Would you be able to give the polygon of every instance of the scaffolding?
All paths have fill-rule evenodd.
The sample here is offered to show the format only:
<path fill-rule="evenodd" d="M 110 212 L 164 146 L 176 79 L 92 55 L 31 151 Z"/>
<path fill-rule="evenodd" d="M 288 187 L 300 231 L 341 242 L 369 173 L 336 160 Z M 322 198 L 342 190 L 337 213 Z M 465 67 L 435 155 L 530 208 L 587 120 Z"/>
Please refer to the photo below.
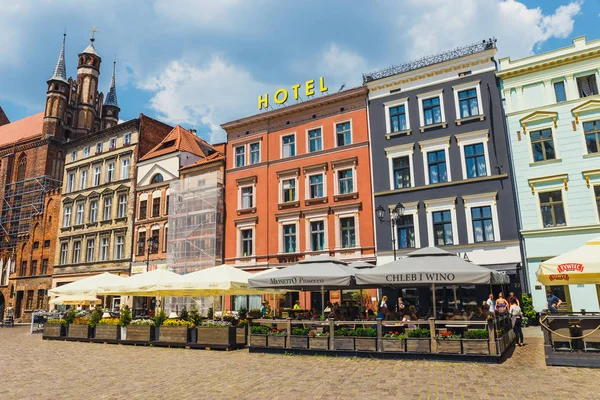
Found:
<path fill-rule="evenodd" d="M 0 217 L 0 236 L 2 236 L 2 240 L 0 240 L 0 252 L 15 248 L 19 236 L 29 233 L 31 226 L 31 222 L 32 218 L 44 212 L 46 194 L 50 191 L 57 189 L 61 186 L 61 181 L 56 180 L 46 175 L 11 183 L 6 185 L 4 195 L 2 201 L 2 213 Z"/>

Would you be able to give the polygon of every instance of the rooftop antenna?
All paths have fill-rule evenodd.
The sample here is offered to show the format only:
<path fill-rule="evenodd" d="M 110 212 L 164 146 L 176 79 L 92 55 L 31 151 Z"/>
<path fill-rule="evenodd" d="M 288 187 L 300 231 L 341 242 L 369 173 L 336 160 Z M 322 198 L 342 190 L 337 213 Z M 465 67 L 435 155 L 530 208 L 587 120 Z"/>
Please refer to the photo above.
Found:
<path fill-rule="evenodd" d="M 338 93 L 342 91 L 345 87 L 345 83 L 342 83 L 342 84 L 339 90 L 338 89 Z"/>

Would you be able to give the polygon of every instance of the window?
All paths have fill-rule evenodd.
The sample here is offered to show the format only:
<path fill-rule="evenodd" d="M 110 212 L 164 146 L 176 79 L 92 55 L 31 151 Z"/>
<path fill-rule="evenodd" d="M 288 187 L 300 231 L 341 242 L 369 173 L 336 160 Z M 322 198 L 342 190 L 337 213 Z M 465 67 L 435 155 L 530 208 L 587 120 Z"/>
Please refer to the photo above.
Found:
<path fill-rule="evenodd" d="M 252 208 L 254 203 L 253 200 L 253 186 L 248 186 L 246 187 L 242 187 L 241 190 L 241 209 L 247 209 Z"/>
<path fill-rule="evenodd" d="M 594 187 L 594 191 L 596 203 L 598 214 L 600 218 L 600 185 Z"/>
<path fill-rule="evenodd" d="M 594 74 L 577 78 L 577 84 L 580 98 L 587 97 L 598 94 L 598 90 L 596 82 L 596 78 Z"/>
<path fill-rule="evenodd" d="M 90 156 L 90 147 L 88 146 L 84 148 L 83 153 L 83 157 L 86 158 Z"/>
<path fill-rule="evenodd" d="M 73 254 L 72 263 L 78 263 L 80 262 L 81 248 L 81 241 L 74 241 L 73 244 Z"/>
<path fill-rule="evenodd" d="M 339 194 L 345 194 L 354 192 L 353 183 L 353 170 L 351 169 L 344 170 L 338 171 Z"/>
<path fill-rule="evenodd" d="M 93 262 L 94 260 L 95 240 L 96 239 L 88 239 L 86 243 L 86 262 Z"/>
<path fill-rule="evenodd" d="M 442 123 L 442 117 L 440 103 L 440 98 L 437 96 L 432 98 L 423 100 L 422 102 L 424 121 L 424 126 L 435 124 Z"/>
<path fill-rule="evenodd" d="M 77 161 L 77 155 L 78 155 L 77 151 L 73 151 L 71 154 L 71 160 L 72 162 Z"/>
<path fill-rule="evenodd" d="M 131 134 L 129 133 L 124 135 L 124 145 L 126 146 L 131 144 Z"/>
<path fill-rule="evenodd" d="M 240 146 L 235 148 L 235 153 L 236 167 L 241 167 L 245 165 L 245 146 Z"/>
<path fill-rule="evenodd" d="M 115 149 L 117 144 L 117 138 L 115 137 L 116 138 L 111 138 L 109 142 L 109 150 Z"/>
<path fill-rule="evenodd" d="M 164 229 L 164 237 L 163 244 L 164 242 L 163 251 L 164 252 L 166 253 L 168 248 L 168 228 L 167 224 L 165 224 Z"/>
<path fill-rule="evenodd" d="M 44 243 L 44 248 L 50 248 L 50 240 L 45 240 Z"/>
<path fill-rule="evenodd" d="M 322 142 L 322 132 L 321 128 L 317 128 L 308 131 L 309 148 L 309 152 L 313 152 L 320 151 L 323 149 Z"/>
<path fill-rule="evenodd" d="M 26 276 L 27 274 L 27 261 L 22 261 L 21 267 L 20 276 Z"/>
<path fill-rule="evenodd" d="M 475 144 L 464 146 L 464 152 L 466 167 L 467 178 L 472 178 L 484 176 L 487 176 L 486 160 L 484 148 L 484 144 L 482 143 Z"/>
<path fill-rule="evenodd" d="M 49 260 L 47 259 L 43 259 L 42 261 L 42 265 L 40 273 L 42 275 L 47 275 L 48 271 L 48 266 Z"/>
<path fill-rule="evenodd" d="M 448 177 L 446 163 L 446 154 L 444 150 L 438 150 L 438 151 L 427 152 L 428 170 L 429 184 L 433 184 L 448 181 Z"/>
<path fill-rule="evenodd" d="M 491 206 L 484 206 L 482 207 L 472 207 L 471 212 L 474 240 L 476 242 L 482 242 L 493 241 L 495 240 Z"/>
<path fill-rule="evenodd" d="M 286 136 L 282 136 L 282 158 L 292 157 L 296 155 L 295 146 L 295 135 L 290 135 Z"/>
<path fill-rule="evenodd" d="M 292 253 L 296 252 L 296 224 L 288 224 L 283 226 L 283 253 Z"/>
<path fill-rule="evenodd" d="M 109 237 L 103 237 L 101 238 L 100 249 L 100 258 L 99 256 L 100 261 L 104 261 L 108 260 L 109 241 Z"/>
<path fill-rule="evenodd" d="M 408 129 L 407 125 L 406 114 L 406 110 L 405 105 L 400 105 L 389 108 L 390 132 L 395 132 L 404 131 Z"/>
<path fill-rule="evenodd" d="M 105 197 L 104 200 L 103 216 L 103 220 L 106 221 L 110 220 L 112 216 L 112 198 L 110 197 Z"/>
<path fill-rule="evenodd" d="M 310 224 L 311 246 L 311 251 L 320 251 L 324 250 L 325 240 L 325 236 L 324 221 L 311 221 Z"/>
<path fill-rule="evenodd" d="M 117 217 L 120 218 L 125 218 L 127 214 L 127 195 L 125 194 L 120 194 L 118 197 L 118 213 Z"/>
<path fill-rule="evenodd" d="M 61 243 L 60 261 L 61 265 L 63 265 L 67 264 L 68 256 L 68 243 L 64 242 L 66 243 Z"/>
<path fill-rule="evenodd" d="M 479 115 L 480 114 L 478 101 L 477 90 L 474 88 L 458 92 L 459 103 L 460 117 L 461 119 Z"/>
<path fill-rule="evenodd" d="M 139 210 L 139 214 L 138 218 L 141 219 L 145 219 L 147 216 L 147 200 L 141 200 L 140 203 Z"/>
<path fill-rule="evenodd" d="M 562 193 L 559 189 L 558 191 L 539 193 L 540 206 L 542 217 L 543 227 L 550 227 L 565 226 L 566 224 L 564 209 L 562 198 Z"/>
<path fill-rule="evenodd" d="M 138 232 L 137 252 L 138 257 L 139 256 L 144 255 L 146 242 L 146 235 L 145 231 L 142 231 Z"/>
<path fill-rule="evenodd" d="M 100 166 L 96 166 L 95 168 L 94 166 L 94 180 L 93 185 L 95 186 L 99 186 L 100 184 L 101 167 Z"/>
<path fill-rule="evenodd" d="M 82 170 L 80 171 L 79 188 L 80 190 L 85 189 L 86 189 L 87 185 L 87 179 L 88 171 L 86 170 Z"/>
<path fill-rule="evenodd" d="M 80 202 L 78 204 L 77 202 L 76 214 L 76 218 L 75 225 L 83 225 L 84 221 L 85 202 Z"/>
<path fill-rule="evenodd" d="M 37 241 L 33 243 L 33 250 L 35 250 L 39 249 L 39 241 Z"/>
<path fill-rule="evenodd" d="M 595 121 L 583 122 L 583 127 L 585 138 L 588 154 L 597 153 L 600 151 L 600 119 Z"/>
<path fill-rule="evenodd" d="M 103 149 L 103 143 L 101 142 L 96 144 L 96 154 L 98 154 L 102 153 Z"/>
<path fill-rule="evenodd" d="M 165 197 L 165 201 L 164 214 L 165 216 L 169 214 L 169 196 L 168 193 Z"/>
<path fill-rule="evenodd" d="M 164 179 L 162 174 L 158 173 L 153 176 L 151 180 L 151 183 L 158 183 L 163 182 Z"/>
<path fill-rule="evenodd" d="M 536 131 L 532 131 L 530 134 L 531 144 L 533 155 L 534 162 L 538 162 L 542 161 L 555 159 L 556 157 L 553 141 L 552 128 Z"/>
<path fill-rule="evenodd" d="M 260 143 L 258 142 L 256 143 L 252 143 L 248 146 L 250 146 L 250 164 L 255 164 L 260 163 Z"/>
<path fill-rule="evenodd" d="M 72 206 L 70 205 L 64 207 L 63 216 L 63 227 L 69 227 L 71 223 Z"/>
<path fill-rule="evenodd" d="M 95 223 L 97 222 L 98 214 L 98 200 L 91 200 L 90 203 L 89 222 L 90 223 Z"/>
<path fill-rule="evenodd" d="M 241 255 L 245 257 L 253 254 L 253 229 L 245 229 L 241 230 Z"/>
<path fill-rule="evenodd" d="M 115 260 L 119 260 L 124 258 L 124 236 L 119 235 L 115 237 L 115 254 L 114 256 Z"/>
<path fill-rule="evenodd" d="M 75 175 L 74 173 L 70 173 L 68 174 L 67 185 L 67 193 L 69 192 L 73 192 L 75 189 Z"/>
<path fill-rule="evenodd" d="M 394 185 L 394 189 L 406 188 L 411 187 L 411 181 L 410 160 L 408 155 L 403 157 L 399 157 L 392 160 L 393 172 Z"/>
<path fill-rule="evenodd" d="M 454 243 L 453 238 L 453 233 L 451 213 L 448 209 L 448 211 L 443 211 L 433 212 L 432 216 L 433 220 L 433 224 L 435 245 L 451 245 Z"/>
<path fill-rule="evenodd" d="M 113 182 L 114 180 L 114 176 L 115 166 L 114 162 L 112 162 L 107 165 L 107 176 L 106 181 L 109 182 Z"/>
<path fill-rule="evenodd" d="M 37 274 L 37 267 L 38 261 L 36 260 L 32 260 L 31 269 L 31 276 L 36 276 Z"/>
<path fill-rule="evenodd" d="M 160 216 L 160 197 L 156 197 L 152 199 L 152 217 L 156 217 Z"/>
<path fill-rule="evenodd" d="M 557 82 L 553 83 L 556 100 L 557 103 L 563 102 L 567 100 L 566 95 L 565 86 L 563 81 L 559 81 L 561 82 Z"/>
<path fill-rule="evenodd" d="M 352 143 L 351 130 L 350 122 L 340 123 L 336 124 L 336 140 L 337 146 L 343 146 L 348 145 Z"/>
<path fill-rule="evenodd" d="M 36 309 L 39 310 L 43 309 L 44 307 L 44 301 L 45 293 L 45 289 L 38 289 Z"/>
<path fill-rule="evenodd" d="M 340 218 L 341 242 L 341 248 L 351 248 L 355 247 L 355 217 L 346 217 L 344 218 Z"/>
<path fill-rule="evenodd" d="M 396 223 L 397 235 L 397 249 L 415 248 L 415 240 L 414 215 L 404 215 L 399 218 Z"/>
<path fill-rule="evenodd" d="M 311 199 L 324 197 L 323 186 L 323 177 L 322 173 L 317 175 L 313 175 L 309 176 L 309 196 Z"/>
<path fill-rule="evenodd" d="M 291 202 L 296 200 L 296 180 L 294 179 L 286 179 L 288 180 L 283 180 L 282 184 L 283 192 L 283 202 Z"/>
<path fill-rule="evenodd" d="M 27 293 L 26 309 L 31 311 L 33 304 L 34 290 L 28 290 Z"/>
<path fill-rule="evenodd" d="M 152 229 L 151 234 L 152 242 L 150 250 L 150 254 L 154 254 L 158 253 L 159 243 L 159 228 L 155 228 L 157 229 Z"/>
<path fill-rule="evenodd" d="M 128 179 L 129 177 L 129 168 L 130 162 L 129 158 L 124 158 L 126 159 L 122 159 L 121 164 L 121 179 Z"/>

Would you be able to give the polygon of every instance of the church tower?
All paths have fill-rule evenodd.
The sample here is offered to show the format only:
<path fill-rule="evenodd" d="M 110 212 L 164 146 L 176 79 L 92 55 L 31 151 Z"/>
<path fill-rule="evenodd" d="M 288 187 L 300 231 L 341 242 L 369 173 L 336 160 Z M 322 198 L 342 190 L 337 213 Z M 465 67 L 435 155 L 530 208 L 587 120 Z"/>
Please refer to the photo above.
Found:
<path fill-rule="evenodd" d="M 104 124 L 103 129 L 109 128 L 118 124 L 119 116 L 120 109 L 118 105 L 116 89 L 115 78 L 115 72 L 116 62 L 114 62 L 113 65 L 112 77 L 111 78 L 110 87 L 105 100 L 103 108 L 103 118 Z"/>
<path fill-rule="evenodd" d="M 42 132 L 45 137 L 52 136 L 59 140 L 63 140 L 65 111 L 67 107 L 67 103 L 69 94 L 69 84 L 66 77 L 65 52 L 66 32 L 63 37 L 63 41 L 58 60 L 51 78 L 47 81 L 48 87 L 46 95 L 46 104 Z"/>
<path fill-rule="evenodd" d="M 75 128 L 79 135 L 86 135 L 93 132 L 97 129 L 96 121 L 99 97 L 97 89 L 100 70 L 101 58 L 97 53 L 94 47 L 94 36 L 95 30 L 92 30 L 92 35 L 89 46 L 83 52 L 78 55 L 77 82 L 77 102 L 76 117 L 74 122 Z"/>

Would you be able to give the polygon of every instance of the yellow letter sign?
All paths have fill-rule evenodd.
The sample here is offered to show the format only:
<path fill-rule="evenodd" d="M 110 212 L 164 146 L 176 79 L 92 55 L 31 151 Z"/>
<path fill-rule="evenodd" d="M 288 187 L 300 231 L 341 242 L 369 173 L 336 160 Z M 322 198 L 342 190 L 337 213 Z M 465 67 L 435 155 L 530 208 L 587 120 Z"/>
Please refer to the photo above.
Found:
<path fill-rule="evenodd" d="M 276 104 L 280 105 L 285 103 L 289 96 L 288 90 L 284 88 L 279 88 L 275 93 L 273 97 Z M 305 93 L 307 97 L 314 96 L 315 94 L 315 80 L 307 80 L 305 83 Z M 264 95 L 258 95 L 258 109 L 261 110 L 264 108 L 269 108 L 269 94 L 265 93 Z M 299 90 L 302 84 L 295 84 L 291 86 L 293 92 L 293 96 L 294 100 L 299 100 Z M 319 77 L 319 89 L 320 93 L 327 92 L 328 88 L 325 86 L 324 77 Z"/>

